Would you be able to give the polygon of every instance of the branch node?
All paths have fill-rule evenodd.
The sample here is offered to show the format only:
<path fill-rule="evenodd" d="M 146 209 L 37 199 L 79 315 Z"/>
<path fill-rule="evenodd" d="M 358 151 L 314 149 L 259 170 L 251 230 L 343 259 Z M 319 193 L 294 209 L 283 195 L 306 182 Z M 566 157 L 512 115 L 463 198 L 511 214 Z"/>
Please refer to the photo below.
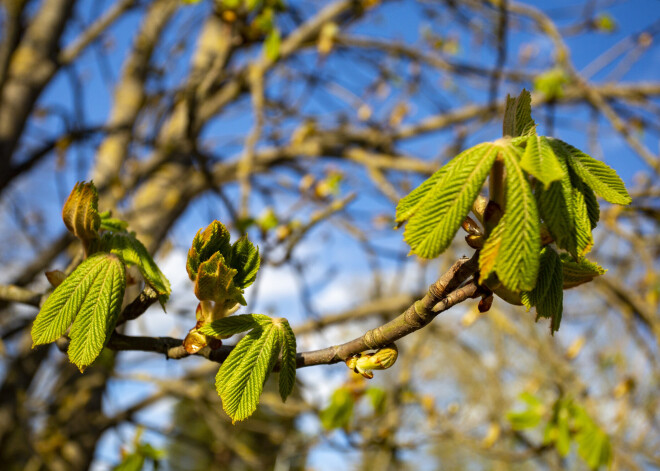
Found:
<path fill-rule="evenodd" d="M 363 338 L 364 340 L 364 344 L 370 349 L 374 349 L 387 343 L 388 342 L 383 333 L 381 327 L 374 329 L 370 330 L 365 333 Z"/>

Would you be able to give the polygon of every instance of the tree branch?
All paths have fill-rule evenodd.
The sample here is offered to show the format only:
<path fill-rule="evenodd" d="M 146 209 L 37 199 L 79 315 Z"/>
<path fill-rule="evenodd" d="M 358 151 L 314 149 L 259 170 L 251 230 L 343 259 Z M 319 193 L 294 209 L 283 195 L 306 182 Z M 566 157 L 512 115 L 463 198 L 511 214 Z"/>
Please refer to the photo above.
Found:
<path fill-rule="evenodd" d="M 317 365 L 338 363 L 366 350 L 377 349 L 402 338 L 428 325 L 437 315 L 466 300 L 478 296 L 481 289 L 475 279 L 463 285 L 463 283 L 478 270 L 478 251 L 470 258 L 463 258 L 454 263 L 450 269 L 431 285 L 423 298 L 415 302 L 396 318 L 376 328 L 368 331 L 359 337 L 343 344 L 319 350 L 297 353 L 297 368 Z M 180 339 L 169 337 L 143 337 L 123 335 L 115 332 L 106 347 L 116 351 L 141 351 L 162 353 L 169 359 L 179 359 L 190 356 L 185 350 Z M 228 356 L 234 347 L 224 345 L 212 351 L 209 347 L 202 348 L 196 355 L 221 364 Z M 64 340 L 57 345 L 61 350 L 65 350 L 68 345 Z"/>

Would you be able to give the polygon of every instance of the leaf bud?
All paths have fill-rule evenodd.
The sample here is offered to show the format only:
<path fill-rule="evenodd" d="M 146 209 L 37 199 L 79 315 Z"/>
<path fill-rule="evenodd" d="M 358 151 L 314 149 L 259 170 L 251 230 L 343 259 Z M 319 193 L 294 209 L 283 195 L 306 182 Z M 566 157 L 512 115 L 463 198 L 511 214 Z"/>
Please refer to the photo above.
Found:
<path fill-rule="evenodd" d="M 215 220 L 204 229 L 200 229 L 195 236 L 188 254 L 186 269 L 191 280 L 195 282 L 200 265 L 208 260 L 219 251 L 225 258 L 229 255 L 231 249 L 230 240 L 230 233 L 223 224 Z"/>
<path fill-rule="evenodd" d="M 398 356 L 398 350 L 395 344 L 393 343 L 385 347 L 380 349 L 373 353 L 361 354 L 356 355 L 346 360 L 346 365 L 356 373 L 361 374 L 364 378 L 373 379 L 373 370 L 383 370 L 389 368 L 395 363 Z"/>
<path fill-rule="evenodd" d="M 98 231 L 101 223 L 98 211 L 98 194 L 93 182 L 77 182 L 66 201 L 63 207 L 62 216 L 64 223 L 69 231 L 86 243 L 94 239 L 98 238 Z"/>

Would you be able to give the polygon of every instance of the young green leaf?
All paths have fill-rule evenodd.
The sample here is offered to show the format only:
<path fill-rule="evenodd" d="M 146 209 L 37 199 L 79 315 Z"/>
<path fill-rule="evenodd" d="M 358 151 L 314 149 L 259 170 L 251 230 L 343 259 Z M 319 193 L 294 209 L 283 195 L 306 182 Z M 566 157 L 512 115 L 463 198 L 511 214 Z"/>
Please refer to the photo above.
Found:
<path fill-rule="evenodd" d="M 69 231 L 84 242 L 98 238 L 98 232 L 100 225 L 100 218 L 98 212 L 98 194 L 93 182 L 77 182 L 66 201 L 63 207 L 62 216 L 64 223 Z"/>
<path fill-rule="evenodd" d="M 216 252 L 211 258 L 203 262 L 199 266 L 198 273 L 195 282 L 194 290 L 196 297 L 200 300 L 209 300 L 230 307 L 237 303 L 247 305 L 241 289 L 235 285 L 234 280 L 237 270 L 228 267 L 223 256 L 220 252 Z"/>
<path fill-rule="evenodd" d="M 86 294 L 74 321 L 69 335 L 71 340 L 68 350 L 69 360 L 82 370 L 93 362 L 101 352 L 114 328 L 121 308 L 126 282 L 124 265 L 116 255 L 104 254 L 106 258 L 102 265 L 103 269 L 99 272 Z"/>
<path fill-rule="evenodd" d="M 266 38 L 263 44 L 264 52 L 266 58 L 271 61 L 275 61 L 279 58 L 280 54 L 281 36 L 280 32 L 278 28 L 273 28 L 269 33 Z"/>
<path fill-rule="evenodd" d="M 270 323 L 273 321 L 270 317 L 260 314 L 243 314 L 241 315 L 234 315 L 219 319 L 209 323 L 205 324 L 198 329 L 201 333 L 218 338 L 227 338 L 233 335 L 253 329 L 257 328 L 265 323 Z"/>
<path fill-rule="evenodd" d="M 513 291 L 531 291 L 535 286 L 539 265 L 539 254 L 541 245 L 540 236 L 539 216 L 532 192 L 525 174 L 519 163 L 519 151 L 514 147 L 508 146 L 503 149 L 502 154 L 506 167 L 506 205 L 504 215 L 486 242 L 480 256 L 480 282 L 485 281 L 491 273 L 495 272 L 504 286 Z"/>
<path fill-rule="evenodd" d="M 483 143 L 463 152 L 455 158 L 451 167 L 441 180 L 436 183 L 431 193 L 410 219 L 404 233 L 404 239 L 410 245 L 412 253 L 424 258 L 434 258 L 445 250 L 450 244 L 455 234 L 471 208 L 498 153 L 508 146 L 495 143 Z"/>
<path fill-rule="evenodd" d="M 503 124 L 503 135 L 512 137 L 523 136 L 530 134 L 534 134 L 536 125 L 531 115 L 531 95 L 528 90 L 523 89 L 519 96 L 515 98 L 507 95 Z"/>
<path fill-rule="evenodd" d="M 602 466 L 609 466 L 612 459 L 612 447 L 609 437 L 606 432 L 601 429 L 586 412 L 584 409 L 574 404 L 572 408 L 573 424 L 576 430 L 575 437 L 575 441 L 578 446 L 578 453 L 591 469 L 596 469 Z"/>
<path fill-rule="evenodd" d="M 125 232 L 128 226 L 128 222 L 117 218 L 111 218 L 111 211 L 106 211 L 99 214 L 100 218 L 100 225 L 99 230 L 102 230 L 116 232 Z"/>
<path fill-rule="evenodd" d="M 525 150 L 520 161 L 520 166 L 527 172 L 532 175 L 543 184 L 546 189 L 555 181 L 561 180 L 566 174 L 553 150 L 547 138 L 543 136 L 532 135 L 528 137 Z"/>
<path fill-rule="evenodd" d="M 89 304 L 88 299 L 93 286 L 97 283 L 97 279 L 104 276 L 117 258 L 113 255 L 102 253 L 98 253 L 91 256 L 81 263 L 54 291 L 48 298 L 42 307 L 35 320 L 31 332 L 34 346 L 55 341 L 65 333 L 83 306 Z"/>
<path fill-rule="evenodd" d="M 242 289 L 244 289 L 251 285 L 255 280 L 260 266 L 259 249 L 248 240 L 246 234 L 235 242 L 232 247 L 229 259 L 229 265 L 233 268 L 237 270 L 234 280 L 235 285 Z"/>
<path fill-rule="evenodd" d="M 219 392 L 225 412 L 231 417 L 233 422 L 243 420 L 250 416 L 256 409 L 264 384 L 270 373 L 280 351 L 280 330 L 272 325 L 251 331 L 237 346 L 225 363 L 221 367 L 218 375 L 221 379 Z M 237 349 L 241 360 L 229 362 L 229 359 L 235 354 Z M 247 339 L 250 348 L 245 349 L 239 347 Z"/>
<path fill-rule="evenodd" d="M 552 183 L 548 188 L 537 187 L 535 193 L 539 212 L 557 245 L 571 253 L 576 260 L 580 259 L 591 249 L 593 242 L 591 230 L 597 222 L 598 205 L 591 191 L 577 176 L 568 165 L 565 154 L 559 153 L 559 163 L 565 172 L 565 174 L 561 181 Z"/>
<path fill-rule="evenodd" d="M 456 163 L 456 159 L 453 159 L 434 173 L 418 187 L 399 201 L 396 210 L 396 222 L 400 224 L 412 217 L 415 213 L 443 183 L 446 176 Z"/>
<path fill-rule="evenodd" d="M 191 281 L 195 281 L 199 266 L 203 262 L 211 258 L 216 252 L 220 252 L 225 259 L 229 257 L 231 249 L 230 240 L 230 233 L 223 224 L 216 220 L 205 228 L 198 231 L 193 240 L 191 248 L 188 253 L 186 268 Z"/>
<path fill-rule="evenodd" d="M 533 306 L 536 306 L 537 317 L 551 318 L 551 332 L 553 333 L 559 329 L 563 310 L 563 279 L 561 259 L 555 250 L 550 246 L 546 246 L 541 250 L 540 261 L 540 267 L 535 288 L 533 290 L 521 293 L 521 300 L 528 310 Z"/>
<path fill-rule="evenodd" d="M 561 153 L 567 156 L 567 161 L 575 173 L 598 195 L 610 203 L 617 204 L 626 205 L 631 203 L 631 199 L 627 191 L 623 182 L 614 170 L 605 164 L 593 158 L 572 146 L 564 142 L 557 139 L 553 139 L 550 141 L 557 154 Z"/>
<path fill-rule="evenodd" d="M 584 258 L 578 262 L 574 262 L 568 254 L 560 254 L 563 274 L 563 289 L 569 289 L 591 281 L 597 276 L 604 274 L 607 270 L 599 266 L 599 265 Z"/>
<path fill-rule="evenodd" d="M 133 233 L 120 232 L 104 234 L 99 244 L 100 250 L 110 252 L 117 255 L 128 265 L 136 265 L 145 280 L 158 294 L 160 303 L 164 306 L 168 299 L 171 292 L 170 284 L 142 243 L 137 239 Z"/>
<path fill-rule="evenodd" d="M 296 341 L 295 336 L 288 322 L 284 318 L 275 325 L 281 330 L 282 346 L 282 353 L 279 377 L 279 391 L 283 402 L 291 393 L 295 384 L 296 370 Z"/>
<path fill-rule="evenodd" d="M 536 427 L 540 422 L 542 417 L 545 412 L 545 407 L 541 401 L 535 396 L 527 392 L 520 394 L 519 399 L 526 403 L 528 407 L 523 411 L 510 411 L 505 415 L 511 424 L 513 430 L 522 430 Z"/>
<path fill-rule="evenodd" d="M 350 390 L 344 386 L 334 391 L 329 405 L 318 414 L 324 429 L 329 430 L 337 428 L 342 428 L 346 429 L 349 427 L 353 413 L 355 401 L 354 397 Z"/>

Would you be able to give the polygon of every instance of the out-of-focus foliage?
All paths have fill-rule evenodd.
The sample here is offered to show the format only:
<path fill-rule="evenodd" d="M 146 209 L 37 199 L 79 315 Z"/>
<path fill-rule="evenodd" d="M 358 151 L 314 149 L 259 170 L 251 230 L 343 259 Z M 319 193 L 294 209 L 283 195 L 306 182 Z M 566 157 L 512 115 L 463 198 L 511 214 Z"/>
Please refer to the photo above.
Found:
<path fill-rule="evenodd" d="M 660 86 L 658 79 L 656 6 L 645 0 L 618 2 L 437 1 L 125 0 L 19 0 L 0 4 L 0 433 L 2 470 L 79 470 L 129 465 L 184 470 L 312 469 L 643 470 L 659 466 L 660 284 L 658 277 Z M 420 260 L 394 229 L 396 204 L 405 196 L 462 171 L 451 163 L 461 154 L 484 198 L 492 197 L 487 167 L 503 131 L 516 151 L 507 152 L 504 195 L 526 194 L 526 208 L 536 207 L 539 235 L 536 254 L 550 263 L 533 278 L 515 261 L 530 260 L 519 226 L 486 267 L 506 282 L 462 302 L 398 342 L 398 360 L 369 381 L 329 353 L 325 364 L 296 370 L 295 384 L 291 366 L 263 380 L 259 406 L 250 418 L 233 425 L 213 384 L 213 377 L 244 333 L 221 339 L 194 330 L 194 342 L 182 343 L 192 326 L 253 312 L 288 320 L 301 353 L 349 342 L 405 312 L 460 257 L 493 248 L 497 217 L 509 223 L 506 208 L 486 221 L 463 213 L 478 190 L 444 184 L 435 191 L 452 190 L 433 222 L 443 236 L 436 239 L 418 224 L 419 242 L 442 252 L 435 261 Z M 72 284 L 97 256 L 125 273 L 124 298 L 118 308 L 104 296 L 73 296 Z M 242 272 L 218 246 L 191 262 L 192 283 L 183 269 L 196 229 L 221 220 L 241 259 Z M 236 271 L 230 305 L 216 311 L 217 283 L 194 290 L 200 267 L 214 256 L 203 276 L 218 282 L 221 266 Z M 502 118 L 521 89 L 532 90 L 528 104 L 536 122 Z M 82 374 L 63 352 L 76 353 L 75 337 L 96 339 L 79 364 L 96 359 Z M 101 335 L 81 323 L 89 309 L 118 322 Z M 32 348 L 31 328 L 40 310 L 59 322 L 37 322 L 37 337 L 49 342 Z M 293 353 L 286 342 L 265 356 L 292 365 Z M 551 337 L 544 326 L 559 327 L 559 267 L 563 283 L 561 330 Z M 71 188 L 81 180 L 94 181 L 98 205 L 91 186 L 77 186 L 79 201 L 67 200 Z M 56 309 L 55 302 L 85 307 L 76 312 Z M 250 308 L 232 313 L 242 298 Z M 155 304 L 168 298 L 167 315 Z M 629 198 L 609 168 L 625 182 Z M 555 206 L 559 195 L 570 205 Z"/>

